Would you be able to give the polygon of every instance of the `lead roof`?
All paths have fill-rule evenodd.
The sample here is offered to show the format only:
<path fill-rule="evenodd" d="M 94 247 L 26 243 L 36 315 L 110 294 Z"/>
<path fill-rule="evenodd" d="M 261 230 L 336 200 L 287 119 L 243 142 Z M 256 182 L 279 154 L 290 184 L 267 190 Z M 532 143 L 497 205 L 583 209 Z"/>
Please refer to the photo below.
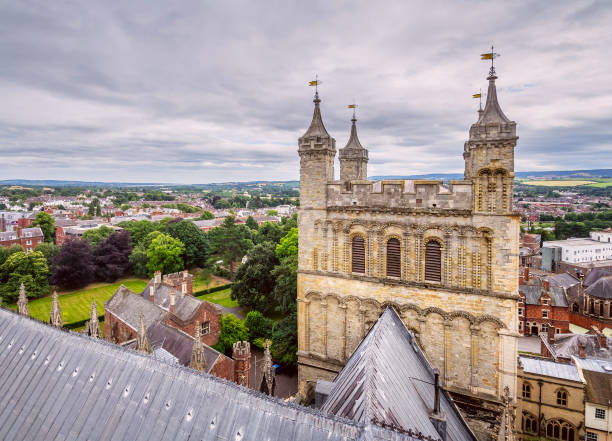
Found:
<path fill-rule="evenodd" d="M 411 436 L 374 425 L 366 425 L 319 412 L 269 397 L 207 374 L 168 364 L 163 361 L 103 341 L 53 327 L 0 308 L 0 372 L 6 373 L 0 376 L 0 439 L 20 440 L 69 441 L 123 440 L 136 441 L 231 440 L 252 441 L 268 440 L 317 441 L 398 441 L 416 439 Z"/>

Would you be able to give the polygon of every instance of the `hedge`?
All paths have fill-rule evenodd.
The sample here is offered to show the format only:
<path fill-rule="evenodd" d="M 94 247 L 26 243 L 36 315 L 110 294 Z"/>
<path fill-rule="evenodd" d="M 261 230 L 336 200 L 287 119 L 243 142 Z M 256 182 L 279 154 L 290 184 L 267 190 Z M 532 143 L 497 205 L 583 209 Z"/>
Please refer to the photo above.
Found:
<path fill-rule="evenodd" d="M 193 297 L 198 297 L 203 295 L 212 293 L 230 288 L 231 288 L 232 284 L 233 283 L 228 283 L 230 284 L 220 285 L 215 287 L 202 290 L 193 293 Z"/>

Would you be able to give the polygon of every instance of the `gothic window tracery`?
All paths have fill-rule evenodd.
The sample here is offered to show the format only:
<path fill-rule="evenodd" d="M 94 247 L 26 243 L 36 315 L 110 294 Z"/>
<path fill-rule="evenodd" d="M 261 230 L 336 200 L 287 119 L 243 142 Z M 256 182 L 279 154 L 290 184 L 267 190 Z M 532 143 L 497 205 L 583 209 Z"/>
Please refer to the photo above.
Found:
<path fill-rule="evenodd" d="M 567 405 L 568 392 L 563 389 L 561 389 L 557 391 L 556 395 L 556 399 L 557 405 L 566 407 Z"/>
<path fill-rule="evenodd" d="M 524 412 L 522 416 L 522 431 L 528 433 L 537 434 L 538 430 L 537 420 L 536 416 L 528 412 Z"/>
<path fill-rule="evenodd" d="M 575 441 L 575 427 L 565 421 L 561 420 L 549 420 L 546 424 L 546 438 L 562 441 Z"/>

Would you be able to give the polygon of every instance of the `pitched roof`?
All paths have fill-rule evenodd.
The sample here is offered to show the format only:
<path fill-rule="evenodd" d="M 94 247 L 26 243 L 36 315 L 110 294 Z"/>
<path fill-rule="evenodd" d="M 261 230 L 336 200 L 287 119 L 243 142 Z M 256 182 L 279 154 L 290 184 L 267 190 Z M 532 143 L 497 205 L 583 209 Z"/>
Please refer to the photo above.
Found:
<path fill-rule="evenodd" d="M 608 276 L 606 277 L 602 277 L 600 278 L 586 289 L 585 292 L 591 296 L 603 299 L 612 299 L 612 276 Z"/>
<path fill-rule="evenodd" d="M 543 279 L 548 281 L 551 287 L 555 286 L 557 287 L 570 288 L 576 285 L 580 284 L 580 280 L 568 273 L 563 273 L 561 274 L 553 274 L 543 278 Z"/>
<path fill-rule="evenodd" d="M 583 370 L 582 372 L 586 382 L 585 393 L 586 397 L 584 398 L 589 402 L 609 406 L 612 401 L 612 374 L 608 373 Z"/>
<path fill-rule="evenodd" d="M 575 365 L 571 364 L 555 362 L 547 359 L 524 356 L 518 356 L 524 372 L 532 374 L 567 380 L 578 382 L 581 382 L 577 367 Z"/>
<path fill-rule="evenodd" d="M 134 329 L 138 329 L 139 321 L 139 314 L 142 313 L 144 319 L 145 327 L 148 328 L 151 324 L 165 316 L 167 312 L 157 306 L 152 302 L 133 292 L 122 284 L 114 294 L 104 305 L 105 310 L 110 312 Z"/>
<path fill-rule="evenodd" d="M 327 138 L 331 138 L 324 125 L 321 114 L 320 107 L 320 100 L 317 93 L 313 101 L 315 104 L 313 114 L 313 118 L 311 124 L 300 140 L 304 138 L 316 137 Z"/>
<path fill-rule="evenodd" d="M 433 370 L 415 342 L 413 337 L 392 308 L 388 307 L 380 317 L 347 362 L 334 381 L 334 385 L 321 410 L 343 417 L 354 419 L 365 424 L 385 424 L 406 431 L 410 430 L 438 440 L 440 436 L 430 420 L 429 415 L 434 403 L 434 375 Z M 447 419 L 447 440 L 452 441 L 471 441 L 475 438 L 449 396 L 442 389 L 441 398 L 441 408 Z"/>
<path fill-rule="evenodd" d="M 612 270 L 605 269 L 599 268 L 595 268 L 590 271 L 588 275 L 584 278 L 583 284 L 585 287 L 589 287 L 601 278 L 608 276 L 612 276 Z"/>
<path fill-rule="evenodd" d="M 519 285 L 519 292 L 525 296 L 525 303 L 529 305 L 541 305 L 541 298 L 544 291 L 543 287 L 538 284 L 534 285 Z M 551 287 L 548 293 L 551 306 L 560 307 L 568 307 L 567 299 L 563 288 L 557 286 L 555 287 Z"/>
<path fill-rule="evenodd" d="M 540 338 L 548 348 L 554 358 L 560 357 L 569 359 L 573 356 L 579 356 L 579 345 L 585 345 L 585 355 L 588 357 L 603 359 L 612 359 L 612 339 L 608 337 L 608 348 L 601 348 L 596 335 L 592 334 L 555 334 L 553 343 L 549 343 L 545 334 L 541 334 Z"/>
<path fill-rule="evenodd" d="M 190 295 L 183 295 L 181 291 L 162 283 L 157 285 L 156 286 L 154 291 L 155 297 L 155 305 L 157 305 L 165 310 L 168 310 L 170 306 L 170 295 L 171 291 L 175 290 L 175 316 L 182 320 L 189 320 L 201 305 L 204 302 Z M 152 279 L 139 296 L 151 303 L 149 299 L 151 286 L 153 282 Z"/>
<path fill-rule="evenodd" d="M 170 439 L 174 441 L 193 440 L 237 440 L 350 441 L 398 441 L 415 439 L 408 435 L 371 425 L 367 426 L 263 395 L 207 374 L 168 364 L 161 360 L 96 339 L 52 327 L 0 308 L 0 372 L 11 372 L 0 377 L 0 439 L 22 440 L 43 439 L 158 441 Z"/>

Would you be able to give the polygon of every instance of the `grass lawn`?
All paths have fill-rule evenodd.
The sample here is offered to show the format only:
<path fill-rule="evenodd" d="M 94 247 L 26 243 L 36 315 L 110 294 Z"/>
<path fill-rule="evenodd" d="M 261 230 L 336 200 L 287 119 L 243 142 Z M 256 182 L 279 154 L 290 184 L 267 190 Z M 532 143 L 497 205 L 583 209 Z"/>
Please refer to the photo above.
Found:
<path fill-rule="evenodd" d="M 62 317 L 65 324 L 76 322 L 88 319 L 90 314 L 91 302 L 95 299 L 97 306 L 99 315 L 104 314 L 103 303 L 110 298 L 121 284 L 135 292 L 141 292 L 149 281 L 135 278 L 127 278 L 112 284 L 102 284 L 98 283 L 90 285 L 85 289 L 63 293 L 59 293 L 59 303 L 62 310 Z M 29 310 L 31 316 L 43 321 L 48 321 L 50 313 L 52 298 L 50 296 L 29 301 Z M 10 308 L 16 309 L 16 305 L 9 305 Z"/>
<path fill-rule="evenodd" d="M 230 297 L 231 292 L 231 288 L 226 289 L 212 293 L 199 296 L 197 298 L 208 301 L 212 303 L 218 304 L 221 306 L 230 308 L 239 306 L 237 301 L 232 300 Z"/>
<path fill-rule="evenodd" d="M 556 187 L 554 186 L 563 187 L 570 187 L 586 185 L 593 184 L 598 184 L 594 181 L 586 180 L 574 180 L 569 179 L 565 180 L 532 180 L 521 182 L 522 184 L 527 185 L 537 186 Z"/>

